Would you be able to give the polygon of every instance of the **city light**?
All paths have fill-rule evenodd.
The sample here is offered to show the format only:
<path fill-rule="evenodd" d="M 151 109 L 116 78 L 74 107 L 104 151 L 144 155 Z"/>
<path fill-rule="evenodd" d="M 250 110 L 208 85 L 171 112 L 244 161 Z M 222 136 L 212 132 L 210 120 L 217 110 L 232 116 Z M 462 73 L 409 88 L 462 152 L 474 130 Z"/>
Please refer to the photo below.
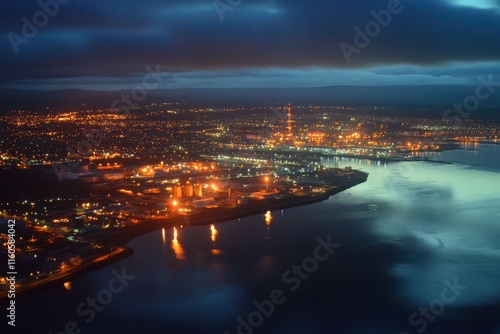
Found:
<path fill-rule="evenodd" d="M 213 224 L 210 226 L 211 234 L 211 241 L 214 242 L 215 242 L 217 238 L 218 232 Z"/>

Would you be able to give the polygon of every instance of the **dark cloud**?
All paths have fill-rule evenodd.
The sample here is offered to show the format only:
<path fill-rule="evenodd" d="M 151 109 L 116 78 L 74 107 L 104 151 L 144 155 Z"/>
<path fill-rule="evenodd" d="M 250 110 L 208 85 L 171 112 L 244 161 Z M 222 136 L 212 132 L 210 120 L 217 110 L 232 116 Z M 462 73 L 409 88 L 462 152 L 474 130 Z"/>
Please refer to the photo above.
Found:
<path fill-rule="evenodd" d="M 364 28 L 365 24 L 373 19 L 369 11 L 387 8 L 388 0 L 341 1 L 317 0 L 310 1 L 296 0 L 245 0 L 232 11 L 226 12 L 222 23 L 210 0 L 159 1 L 155 0 L 135 1 L 131 0 L 85 1 L 73 0 L 59 8 L 59 12 L 26 44 L 19 45 L 19 53 L 15 53 L 6 35 L 11 32 L 21 34 L 22 16 L 30 18 L 41 8 L 34 2 L 3 2 L 0 6 L 3 16 L 0 32 L 4 37 L 0 46 L 3 61 L 0 65 L 0 81 L 7 84 L 10 80 L 83 77 L 128 77 L 143 73 L 146 65 L 160 64 L 165 71 L 188 71 L 263 68 L 302 68 L 307 67 L 352 68 L 399 64 L 430 65 L 456 61 L 471 62 L 499 61 L 500 57 L 500 45 L 497 41 L 500 31 L 500 15 L 494 8 L 484 9 L 463 5 L 464 0 L 401 0 L 403 11 L 392 18 L 391 23 L 358 54 L 353 54 L 351 64 L 347 63 L 339 47 L 340 42 L 353 43 L 355 25 Z"/>

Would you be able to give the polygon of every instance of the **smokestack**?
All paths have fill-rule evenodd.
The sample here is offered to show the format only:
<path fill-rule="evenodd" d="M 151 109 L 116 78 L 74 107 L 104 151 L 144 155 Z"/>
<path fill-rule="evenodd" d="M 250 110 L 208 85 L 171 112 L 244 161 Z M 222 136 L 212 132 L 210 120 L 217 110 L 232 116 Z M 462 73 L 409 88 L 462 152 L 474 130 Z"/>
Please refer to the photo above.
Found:
<path fill-rule="evenodd" d="M 288 135 L 288 140 L 292 140 L 292 119 L 291 108 L 291 104 L 288 104 L 287 113 L 287 128 L 288 132 L 287 137 Z"/>

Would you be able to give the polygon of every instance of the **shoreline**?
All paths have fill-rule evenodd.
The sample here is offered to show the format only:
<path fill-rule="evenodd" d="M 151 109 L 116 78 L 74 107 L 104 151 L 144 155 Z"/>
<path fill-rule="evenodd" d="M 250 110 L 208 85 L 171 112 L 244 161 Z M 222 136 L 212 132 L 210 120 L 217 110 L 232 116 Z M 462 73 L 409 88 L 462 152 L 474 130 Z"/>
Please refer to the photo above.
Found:
<path fill-rule="evenodd" d="M 332 196 L 364 182 L 366 182 L 368 174 L 357 171 L 362 177 L 345 185 L 341 185 L 320 195 L 288 198 L 254 202 L 238 208 L 224 209 L 206 209 L 206 211 L 198 215 L 186 216 L 181 216 L 168 219 L 157 220 L 142 224 L 128 227 L 126 231 L 122 231 L 96 239 L 93 241 L 103 242 L 107 245 L 114 246 L 124 246 L 133 239 L 142 235 L 164 227 L 169 227 L 185 225 L 190 226 L 198 226 L 221 223 L 232 220 L 261 214 L 265 212 L 303 206 L 321 202 L 327 200 Z"/>
<path fill-rule="evenodd" d="M 326 201 L 332 196 L 367 181 L 368 173 L 356 171 L 356 177 L 320 195 L 298 196 L 263 201 L 259 200 L 237 208 L 229 208 L 207 209 L 198 215 L 186 216 L 179 216 L 166 219 L 150 221 L 112 231 L 108 234 L 91 240 L 105 246 L 113 248 L 113 251 L 100 258 L 72 269 L 62 274 L 26 284 L 16 288 L 16 300 L 25 297 L 29 297 L 27 293 L 36 293 L 53 288 L 65 282 L 82 277 L 89 273 L 107 266 L 133 254 L 134 250 L 126 246 L 132 240 L 147 233 L 166 227 L 171 227 L 183 225 L 192 226 L 198 226 L 221 223 L 236 219 L 262 214 L 268 211 L 272 211 L 303 206 Z M 0 300 L 7 299 L 8 288 L 0 294 Z"/>
<path fill-rule="evenodd" d="M 104 259 L 97 259 L 77 267 L 72 268 L 63 274 L 56 275 L 51 277 L 32 282 L 21 286 L 20 287 L 16 286 L 15 299 L 18 300 L 28 296 L 27 293 L 38 293 L 47 289 L 53 288 L 61 284 L 76 278 L 82 277 L 88 273 L 103 268 L 108 265 L 121 259 L 123 259 L 133 254 L 134 250 L 127 247 L 122 247 L 114 246 L 115 249 L 110 253 L 106 254 Z M 8 291 L 7 291 L 1 293 L 0 300 L 6 299 L 8 295 Z"/>

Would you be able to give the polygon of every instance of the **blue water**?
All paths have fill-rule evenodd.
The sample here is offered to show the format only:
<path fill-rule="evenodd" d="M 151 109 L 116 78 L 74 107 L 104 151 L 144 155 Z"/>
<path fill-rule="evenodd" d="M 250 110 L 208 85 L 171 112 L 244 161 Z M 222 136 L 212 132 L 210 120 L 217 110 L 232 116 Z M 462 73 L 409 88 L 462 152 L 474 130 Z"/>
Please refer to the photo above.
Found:
<path fill-rule="evenodd" d="M 279 211 L 213 225 L 216 232 L 208 226 L 178 228 L 176 239 L 173 228 L 155 231 L 135 239 L 127 245 L 136 251 L 134 255 L 58 288 L 19 301 L 18 324 L 40 333 L 61 332 L 69 321 L 74 321 L 83 333 L 409 333 L 500 333 L 500 145 L 477 145 L 474 150 L 460 150 L 432 155 L 432 159 L 456 162 L 452 165 L 424 162 L 395 163 L 387 164 L 367 160 L 327 159 L 324 164 L 353 167 L 370 173 L 368 181 L 318 204 Z M 78 305 L 107 288 L 114 269 L 121 270 L 136 277 L 86 324 L 87 317 L 75 312 Z M 320 253 L 324 261 L 311 260 L 319 244 L 318 237 L 325 241 L 329 238 L 337 245 L 331 255 L 323 247 Z M 274 296 L 276 303 L 266 302 L 268 315 L 260 316 L 254 303 L 260 304 Z M 300 275 L 292 272 L 293 264 L 309 268 Z M 238 332 L 238 316 L 246 323 Z M 448 287 L 455 283 L 459 285 L 455 292 Z M 423 316 L 420 308 L 430 309 Z"/>

